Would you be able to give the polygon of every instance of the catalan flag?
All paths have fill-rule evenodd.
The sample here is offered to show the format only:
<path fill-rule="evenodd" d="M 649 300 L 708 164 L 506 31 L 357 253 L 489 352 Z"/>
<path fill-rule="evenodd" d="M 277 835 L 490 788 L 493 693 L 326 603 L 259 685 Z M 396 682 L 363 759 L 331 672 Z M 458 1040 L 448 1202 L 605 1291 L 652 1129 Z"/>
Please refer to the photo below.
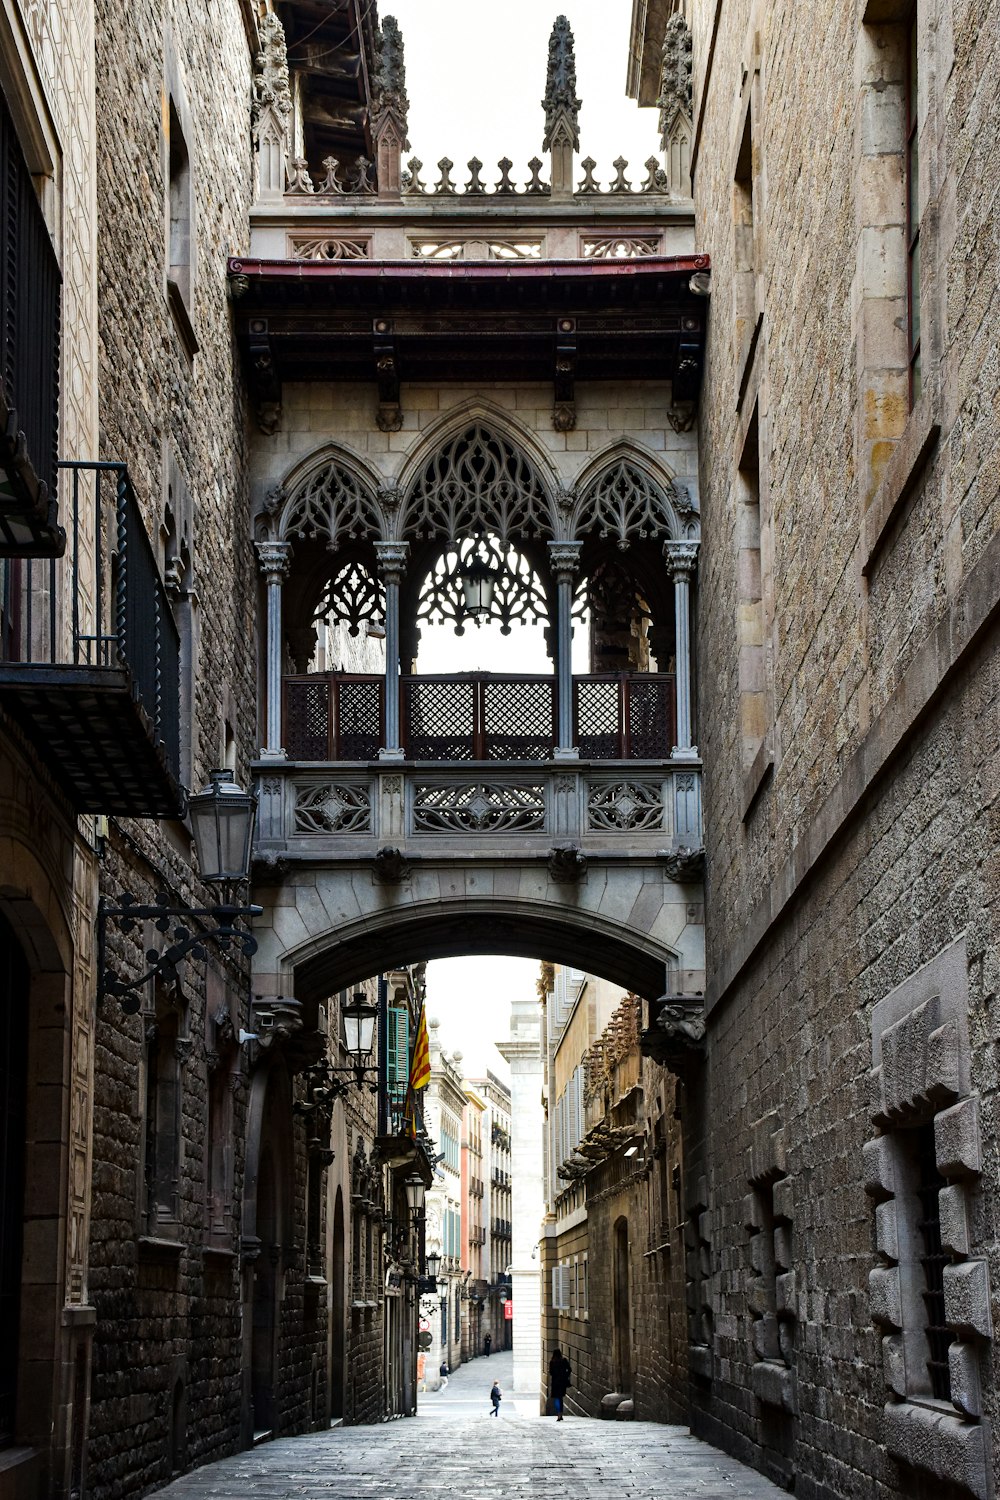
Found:
<path fill-rule="evenodd" d="M 426 1087 L 430 1081 L 431 1075 L 428 1032 L 426 1018 L 426 1007 L 422 1006 L 418 1020 L 409 1078 L 409 1090 L 411 1094 Z"/>

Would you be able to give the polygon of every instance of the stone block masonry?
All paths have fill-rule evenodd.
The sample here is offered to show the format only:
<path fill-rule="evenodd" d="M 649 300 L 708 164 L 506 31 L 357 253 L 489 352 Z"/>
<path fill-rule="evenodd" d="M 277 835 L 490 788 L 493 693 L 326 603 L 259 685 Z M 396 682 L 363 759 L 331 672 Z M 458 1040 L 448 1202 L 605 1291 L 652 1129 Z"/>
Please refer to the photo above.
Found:
<path fill-rule="evenodd" d="M 701 734 L 706 753 L 709 1017 L 704 1087 L 688 1100 L 686 1168 L 711 1182 L 718 1256 L 712 1383 L 692 1386 L 694 1428 L 809 1497 L 923 1495 L 985 1493 L 997 1477 L 982 1434 L 997 1415 L 996 1390 L 978 1374 L 989 1340 L 985 1274 L 995 1260 L 995 1183 L 975 1175 L 994 1150 L 998 871 L 995 858 L 999 599 L 993 558 L 1000 504 L 992 350 L 981 313 L 996 295 L 1000 263 L 987 231 L 982 174 L 1000 171 L 995 17 L 982 4 L 917 5 L 921 386 L 910 402 L 905 358 L 907 257 L 901 229 L 903 152 L 898 125 L 911 8 L 891 5 L 797 7 L 744 3 L 731 8 L 694 7 L 698 245 L 712 256 L 714 297 L 700 436 L 704 549 L 699 612 Z M 746 1200 L 760 1189 L 757 1126 L 767 1119 L 784 1141 L 781 1183 L 790 1213 L 796 1409 L 777 1412 L 755 1345 L 761 1230 L 747 1233 Z M 751 796 L 739 710 L 740 541 L 749 491 L 758 505 L 768 715 Z M 734 235 L 731 208 L 740 180 L 740 141 L 751 137 L 754 340 L 736 337 L 731 292 L 747 247 Z M 959 1262 L 932 1290 L 892 1206 L 912 1191 L 919 1155 L 922 1199 Z M 940 975 L 911 1007 L 892 1001 L 930 972 Z M 936 1406 L 928 1411 L 927 1348 L 934 1347 Z"/>
<path fill-rule="evenodd" d="M 142 8 L 101 0 L 96 13 L 97 253 L 99 451 L 65 455 L 126 461 L 167 584 L 182 640 L 182 762 L 184 781 L 200 787 L 213 766 L 232 763 L 244 784 L 257 737 L 253 643 L 256 591 L 248 513 L 243 392 L 233 347 L 221 248 L 244 245 L 252 184 L 249 128 L 252 58 L 238 5 L 213 11 L 171 0 Z M 97 1018 L 89 1291 L 96 1312 L 91 1383 L 87 1485 L 95 1500 L 142 1493 L 190 1466 L 238 1448 L 244 1439 L 240 1240 L 248 1093 L 233 1029 L 249 1025 L 247 973 L 238 966 L 190 962 L 177 992 L 145 996 L 142 1015 L 125 1021 L 109 1001 Z M 210 894 L 196 883 L 188 839 L 180 825 L 112 824 L 104 848 L 100 888 L 113 905 L 125 890 L 144 902 L 165 888 L 181 902 L 205 905 Z M 110 961 L 122 975 L 141 972 L 142 951 L 157 935 L 153 931 L 111 936 Z"/>

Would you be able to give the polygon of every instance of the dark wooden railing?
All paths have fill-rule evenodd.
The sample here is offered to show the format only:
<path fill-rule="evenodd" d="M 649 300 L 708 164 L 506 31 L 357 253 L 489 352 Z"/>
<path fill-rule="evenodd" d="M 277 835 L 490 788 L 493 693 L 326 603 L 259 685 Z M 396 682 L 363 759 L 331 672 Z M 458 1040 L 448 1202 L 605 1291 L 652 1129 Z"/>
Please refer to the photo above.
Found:
<path fill-rule="evenodd" d="M 58 425 L 60 294 L 61 279 L 58 263 L 33 183 L 7 105 L 0 90 L 0 408 L 0 460 L 7 469 L 13 492 L 0 503 L 0 548 L 15 554 L 51 553 L 62 540 L 54 521 Z"/>
<path fill-rule="evenodd" d="M 543 761 L 551 759 L 557 743 L 557 697 L 555 676 L 515 676 L 479 673 L 450 676 L 404 676 L 400 683 L 401 735 L 405 756 L 416 761 L 447 762 Z M 574 741 L 583 759 L 666 759 L 675 741 L 675 681 L 672 674 L 581 675 L 573 678 Z M 309 761 L 362 761 L 376 758 L 384 742 L 384 678 L 323 673 L 286 677 L 284 684 L 284 744 L 291 759 Z"/>
<path fill-rule="evenodd" d="M 0 661 L 37 666 L 127 668 L 132 695 L 147 717 L 154 741 L 161 744 L 168 768 L 176 779 L 179 771 L 180 642 L 178 632 L 126 466 L 117 462 L 62 464 L 71 484 L 67 513 L 69 544 L 63 558 L 21 558 L 0 563 Z"/>
<path fill-rule="evenodd" d="M 412 759 L 430 761 L 536 761 L 549 759 L 557 742 L 555 677 L 470 674 L 451 677 L 431 675 L 401 678 L 401 724 L 404 749 Z"/>

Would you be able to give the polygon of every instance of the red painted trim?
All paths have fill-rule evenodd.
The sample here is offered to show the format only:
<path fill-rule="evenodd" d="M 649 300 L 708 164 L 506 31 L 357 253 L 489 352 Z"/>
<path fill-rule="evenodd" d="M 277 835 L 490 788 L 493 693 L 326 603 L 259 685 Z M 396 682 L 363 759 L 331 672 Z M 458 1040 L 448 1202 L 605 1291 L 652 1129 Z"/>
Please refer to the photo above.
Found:
<path fill-rule="evenodd" d="M 583 279 L 602 279 L 610 277 L 661 277 L 665 274 L 683 276 L 710 269 L 710 258 L 705 254 L 678 257 L 652 256 L 628 260 L 576 260 L 504 262 L 440 262 L 426 261 L 366 262 L 302 261 L 229 258 L 228 273 L 266 280 L 402 280 L 443 279 L 501 281 Z"/>

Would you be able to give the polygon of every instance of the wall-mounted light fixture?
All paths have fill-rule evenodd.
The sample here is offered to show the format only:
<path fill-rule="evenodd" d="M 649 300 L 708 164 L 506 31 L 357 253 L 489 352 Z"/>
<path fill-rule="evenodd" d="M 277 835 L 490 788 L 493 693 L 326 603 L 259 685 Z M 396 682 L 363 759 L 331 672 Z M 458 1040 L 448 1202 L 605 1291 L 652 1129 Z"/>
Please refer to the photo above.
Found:
<path fill-rule="evenodd" d="M 263 911 L 260 906 L 240 904 L 235 898 L 237 885 L 248 880 L 256 801 L 255 796 L 239 787 L 231 770 L 212 770 L 208 786 L 187 800 L 200 876 L 207 884 L 220 887 L 221 901 L 212 907 L 171 906 L 168 895 L 162 891 L 153 904 L 142 904 L 124 892 L 119 907 L 99 902 L 97 919 L 98 1003 L 108 994 L 118 999 L 125 1014 L 135 1014 L 140 1010 L 142 989 L 154 978 L 176 983 L 180 963 L 187 957 L 206 958 L 208 944 L 222 951 L 234 950 L 249 958 L 258 947 L 248 928 L 249 920 Z M 106 956 L 107 923 L 112 920 L 123 933 L 150 919 L 158 930 L 172 939 L 162 951 L 150 947 L 144 955 L 148 968 L 134 979 L 124 980 L 107 970 Z"/>

